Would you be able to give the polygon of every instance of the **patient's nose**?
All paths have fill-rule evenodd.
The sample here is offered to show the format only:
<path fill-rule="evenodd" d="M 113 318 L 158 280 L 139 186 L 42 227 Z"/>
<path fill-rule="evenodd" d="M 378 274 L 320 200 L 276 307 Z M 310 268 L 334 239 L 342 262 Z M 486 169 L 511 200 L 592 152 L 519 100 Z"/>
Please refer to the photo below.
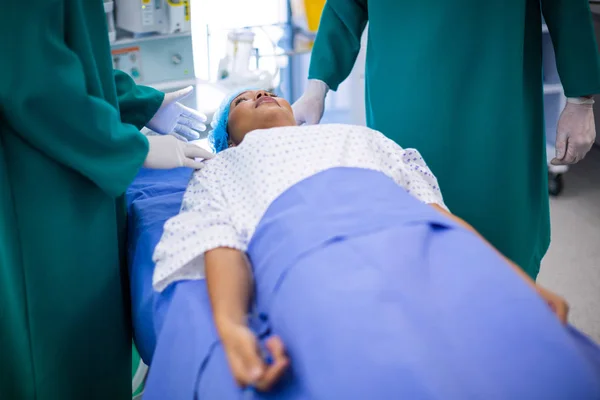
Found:
<path fill-rule="evenodd" d="M 255 95 L 255 100 L 257 100 L 261 98 L 262 97 L 267 95 L 266 91 L 262 90 L 258 90 Z"/>

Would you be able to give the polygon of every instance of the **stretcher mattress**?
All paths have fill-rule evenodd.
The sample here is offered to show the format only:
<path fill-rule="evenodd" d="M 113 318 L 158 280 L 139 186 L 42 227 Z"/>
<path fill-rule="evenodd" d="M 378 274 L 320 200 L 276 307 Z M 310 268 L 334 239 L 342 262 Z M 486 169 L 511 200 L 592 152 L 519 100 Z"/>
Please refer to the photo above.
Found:
<path fill-rule="evenodd" d="M 156 344 L 154 306 L 156 293 L 152 289 L 152 277 L 154 266 L 152 259 L 153 251 L 162 234 L 164 223 L 179 212 L 181 201 L 192 171 L 186 168 L 170 170 L 154 170 L 142 169 L 126 193 L 128 212 L 128 261 L 132 307 L 132 314 L 134 330 L 134 341 L 144 362 L 149 366 Z"/>

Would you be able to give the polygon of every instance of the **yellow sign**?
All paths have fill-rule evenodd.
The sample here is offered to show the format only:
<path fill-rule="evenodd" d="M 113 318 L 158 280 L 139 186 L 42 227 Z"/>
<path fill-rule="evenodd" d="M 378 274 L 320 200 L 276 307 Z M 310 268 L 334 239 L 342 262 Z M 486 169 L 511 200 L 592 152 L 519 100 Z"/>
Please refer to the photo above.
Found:
<path fill-rule="evenodd" d="M 185 9 L 185 19 L 186 21 L 190 21 L 190 5 L 189 0 L 183 0 L 183 2 Z"/>
<path fill-rule="evenodd" d="M 304 0 L 305 9 L 307 20 L 308 27 L 309 31 L 313 32 L 317 32 L 319 26 L 321 15 L 325 6 L 326 0 Z"/>

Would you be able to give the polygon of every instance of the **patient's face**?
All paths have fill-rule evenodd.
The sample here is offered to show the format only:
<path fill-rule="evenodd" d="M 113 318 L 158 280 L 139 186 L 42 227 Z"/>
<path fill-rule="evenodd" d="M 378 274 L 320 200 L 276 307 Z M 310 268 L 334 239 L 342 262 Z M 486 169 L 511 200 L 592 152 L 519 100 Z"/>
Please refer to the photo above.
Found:
<path fill-rule="evenodd" d="M 232 145 L 240 144 L 246 134 L 254 130 L 296 125 L 292 109 L 289 103 L 285 100 L 265 91 L 260 90 L 258 91 L 248 91 L 241 94 L 234 99 L 231 104 L 228 123 L 228 131 L 230 139 Z"/>

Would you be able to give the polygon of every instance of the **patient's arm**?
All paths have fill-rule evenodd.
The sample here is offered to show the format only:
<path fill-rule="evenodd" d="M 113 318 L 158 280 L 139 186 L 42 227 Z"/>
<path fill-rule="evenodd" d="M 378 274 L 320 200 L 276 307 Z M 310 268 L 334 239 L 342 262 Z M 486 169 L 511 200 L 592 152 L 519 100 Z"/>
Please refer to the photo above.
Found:
<path fill-rule="evenodd" d="M 221 247 L 205 252 L 205 273 L 214 317 L 217 328 L 226 323 L 245 324 L 252 290 L 251 272 L 246 258 L 243 252 L 233 249 Z"/>
<path fill-rule="evenodd" d="M 549 305 L 563 323 L 567 323 L 568 306 L 564 299 L 557 295 L 539 286 L 520 268 L 496 249 L 470 225 L 465 221 L 447 211 L 437 204 L 432 204 L 430 205 L 440 212 L 458 223 L 478 236 L 483 241 L 495 250 L 519 276 L 529 284 Z"/>
<path fill-rule="evenodd" d="M 267 341 L 266 346 L 274 360 L 272 364 L 266 365 L 261 356 L 257 340 L 255 336 L 246 324 L 249 305 L 252 293 L 252 279 L 248 261 L 244 253 L 238 250 L 221 247 L 205 252 L 205 269 L 207 284 L 215 322 L 217 330 L 223 344 L 232 373 L 239 385 L 244 386 L 254 385 L 261 390 L 267 390 L 280 378 L 289 363 L 281 340 L 276 337 L 272 337 Z"/>

